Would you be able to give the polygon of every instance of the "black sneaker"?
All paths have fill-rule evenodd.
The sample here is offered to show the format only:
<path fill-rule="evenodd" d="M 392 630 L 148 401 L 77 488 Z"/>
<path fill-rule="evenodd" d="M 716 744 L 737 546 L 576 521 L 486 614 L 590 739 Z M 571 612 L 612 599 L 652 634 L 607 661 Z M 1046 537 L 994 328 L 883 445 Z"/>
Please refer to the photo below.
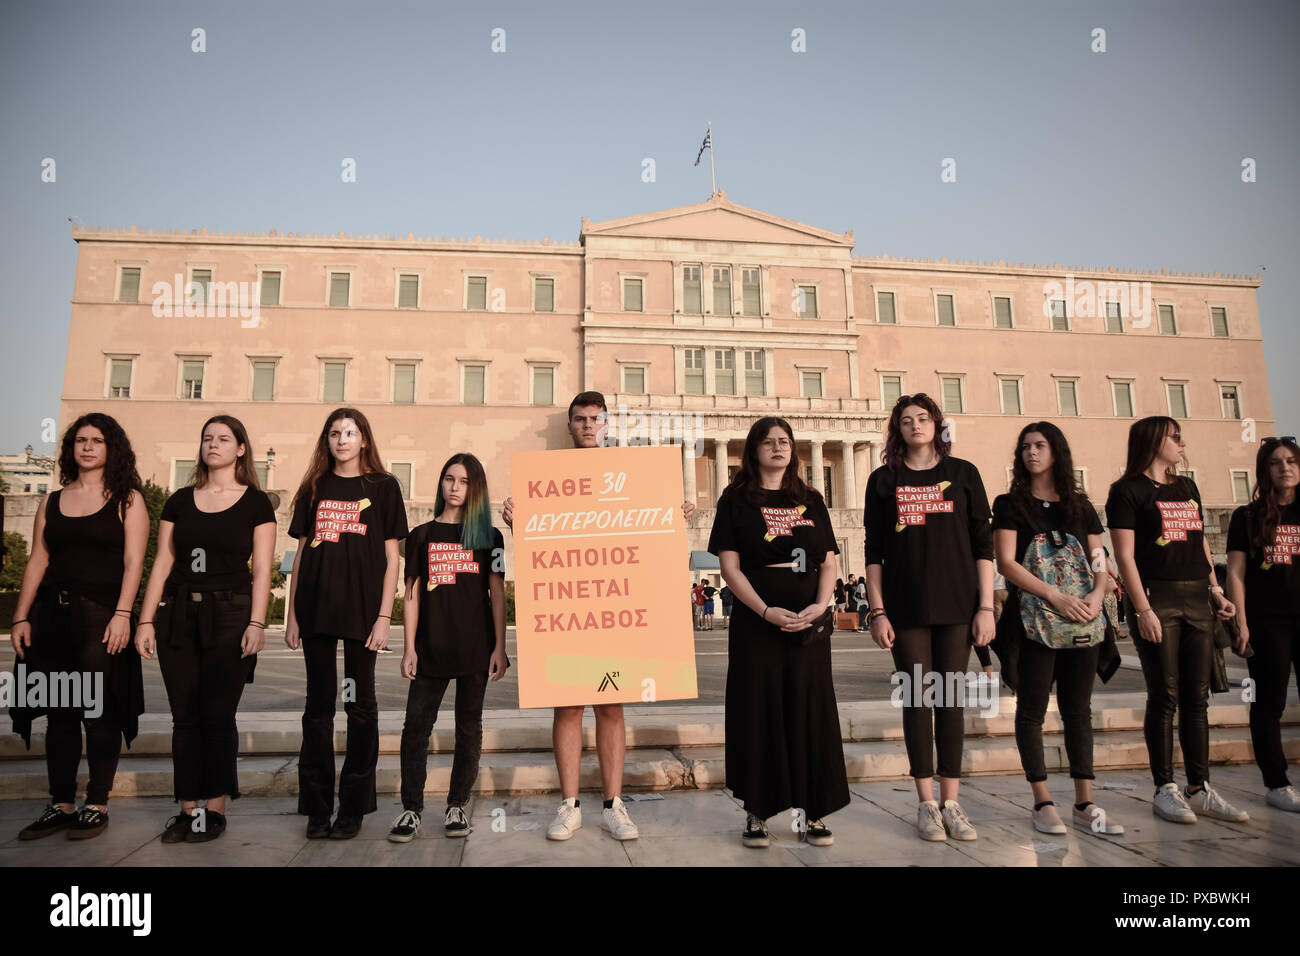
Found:
<path fill-rule="evenodd" d="M 742 837 L 743 846 L 757 848 L 768 847 L 770 843 L 769 833 L 765 821 L 752 814 L 748 814 L 745 830 Z"/>
<path fill-rule="evenodd" d="M 818 846 L 829 846 L 833 844 L 833 835 L 829 828 L 820 820 L 808 821 L 804 836 L 806 841 L 809 845 Z"/>
<path fill-rule="evenodd" d="M 341 813 L 336 818 L 330 830 L 329 836 L 333 839 L 350 839 L 355 837 L 361 829 L 361 820 L 355 817 L 347 816 Z"/>
<path fill-rule="evenodd" d="M 161 837 L 161 842 L 167 844 L 174 844 L 184 842 L 195 817 L 183 810 L 168 820 L 164 832 Z"/>
<path fill-rule="evenodd" d="M 448 807 L 445 814 L 444 829 L 445 836 L 453 838 L 469 836 L 470 830 L 470 825 L 462 807 L 454 805 Z"/>
<path fill-rule="evenodd" d="M 321 839 L 328 838 L 331 833 L 330 817 L 326 816 L 311 816 L 307 826 L 306 835 L 308 839 Z"/>
<path fill-rule="evenodd" d="M 195 829 L 199 819 L 196 814 L 195 823 L 185 835 L 185 843 L 200 843 L 212 841 L 220 837 L 226 830 L 227 822 L 224 814 L 216 811 L 206 810 L 201 818 L 203 822 L 202 829 Z"/>
<path fill-rule="evenodd" d="M 418 812 L 411 810 L 404 810 L 395 821 L 390 831 L 388 838 L 391 842 L 404 843 L 412 841 L 417 835 L 421 827 L 421 816 Z"/>
<path fill-rule="evenodd" d="M 33 840 L 45 837 L 70 827 L 77 819 L 76 811 L 65 813 L 53 804 L 46 807 L 38 819 L 19 832 L 19 840 Z"/>
<path fill-rule="evenodd" d="M 98 836 L 107 826 L 109 822 L 108 812 L 84 806 L 77 814 L 76 819 L 68 830 L 68 839 L 88 839 Z"/>

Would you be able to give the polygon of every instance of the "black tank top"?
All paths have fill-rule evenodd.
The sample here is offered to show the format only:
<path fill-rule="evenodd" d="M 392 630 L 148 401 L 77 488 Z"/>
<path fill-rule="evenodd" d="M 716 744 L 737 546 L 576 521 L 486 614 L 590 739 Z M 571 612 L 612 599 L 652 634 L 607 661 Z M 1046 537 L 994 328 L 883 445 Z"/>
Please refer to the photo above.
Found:
<path fill-rule="evenodd" d="M 61 491 L 55 491 L 50 496 L 46 509 L 43 540 L 49 555 L 49 563 L 43 579 L 44 584 L 72 591 L 107 607 L 115 608 L 119 598 L 124 574 L 124 526 L 110 500 L 99 511 L 87 516 L 69 517 L 62 514 L 59 505 Z"/>

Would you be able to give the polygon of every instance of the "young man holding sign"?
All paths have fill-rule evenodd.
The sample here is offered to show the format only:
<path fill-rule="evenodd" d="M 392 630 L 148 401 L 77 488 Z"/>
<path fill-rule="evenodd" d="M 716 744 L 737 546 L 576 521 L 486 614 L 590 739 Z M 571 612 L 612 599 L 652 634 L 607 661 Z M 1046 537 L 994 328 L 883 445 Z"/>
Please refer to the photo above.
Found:
<path fill-rule="evenodd" d="M 636 825 L 631 821 L 621 798 L 626 739 L 623 704 L 592 704 L 595 716 L 597 752 L 601 771 L 604 802 L 602 824 L 616 840 L 635 840 L 639 835 Z M 578 800 L 584 705 L 555 707 L 553 723 L 553 746 L 563 799 L 547 832 L 548 840 L 568 840 L 582 825 L 580 805 Z M 604 446 L 607 427 L 607 407 L 602 393 L 590 391 L 577 395 L 569 405 L 568 429 L 575 448 L 599 448 Z M 508 497 L 503 504 L 503 520 L 513 532 L 514 498 Z M 683 517 L 687 519 L 696 508 L 692 502 L 683 502 Z"/>

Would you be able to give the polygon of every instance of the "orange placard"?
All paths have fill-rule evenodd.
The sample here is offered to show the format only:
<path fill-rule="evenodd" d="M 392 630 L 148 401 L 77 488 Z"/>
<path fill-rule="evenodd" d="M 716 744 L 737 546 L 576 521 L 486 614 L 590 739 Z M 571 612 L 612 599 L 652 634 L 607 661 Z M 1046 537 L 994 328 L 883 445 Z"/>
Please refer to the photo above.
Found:
<path fill-rule="evenodd" d="M 684 585 L 689 555 L 681 503 L 684 498 L 680 448 L 666 447 L 618 447 L 518 453 L 511 456 L 517 648 L 520 707 L 525 708 L 697 698 L 692 617 Z"/>

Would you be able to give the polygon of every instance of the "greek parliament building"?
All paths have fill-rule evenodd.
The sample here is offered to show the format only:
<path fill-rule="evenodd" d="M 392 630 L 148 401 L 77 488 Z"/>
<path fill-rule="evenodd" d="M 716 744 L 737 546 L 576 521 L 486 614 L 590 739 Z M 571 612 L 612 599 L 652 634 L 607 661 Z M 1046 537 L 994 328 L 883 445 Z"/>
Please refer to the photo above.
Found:
<path fill-rule="evenodd" d="M 608 397 L 612 439 L 624 440 L 639 415 L 663 424 L 657 440 L 682 443 L 685 494 L 701 508 L 690 524 L 691 548 L 704 549 L 720 489 L 737 466 L 747 431 L 757 417 L 779 414 L 791 422 L 808 479 L 829 499 L 847 572 L 862 571 L 862 497 L 869 470 L 878 465 L 889 410 L 898 395 L 922 390 L 938 398 L 953 429 L 954 453 L 977 463 L 991 497 L 1007 488 L 1015 438 L 1026 421 L 1049 418 L 1066 430 L 1086 492 L 1099 505 L 1123 464 L 1127 429 L 1135 418 L 1167 413 L 1183 421 L 1191 468 L 1209 506 L 1229 506 L 1247 495 L 1257 435 L 1275 434 L 1256 299 L 1259 277 L 854 256 L 854 233 L 836 233 L 735 204 L 720 190 L 704 203 L 601 222 L 582 219 L 577 241 L 82 229 L 73 232 L 79 247 L 60 425 L 87 411 L 104 410 L 123 423 L 137 452 L 141 475 L 174 488 L 184 483 L 195 460 L 201 423 L 215 412 L 234 414 L 248 427 L 265 487 L 277 493 L 284 536 L 292 497 L 326 413 L 341 404 L 357 406 L 370 418 L 382 456 L 406 489 L 412 522 L 431 518 L 441 465 L 452 452 L 471 450 L 484 461 L 495 507 L 508 495 L 511 452 L 568 446 L 565 412 L 574 393 L 595 388 Z"/>

